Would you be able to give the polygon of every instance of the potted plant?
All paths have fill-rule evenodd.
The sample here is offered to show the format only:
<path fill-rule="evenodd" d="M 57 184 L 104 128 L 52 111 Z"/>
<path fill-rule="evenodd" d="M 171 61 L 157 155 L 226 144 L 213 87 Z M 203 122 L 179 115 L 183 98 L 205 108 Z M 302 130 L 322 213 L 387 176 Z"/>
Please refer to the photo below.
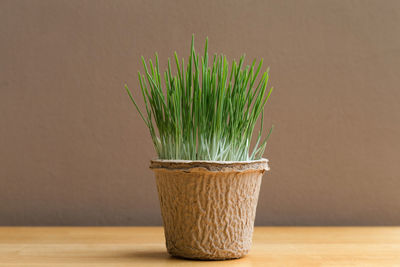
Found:
<path fill-rule="evenodd" d="M 192 37 L 190 55 L 185 67 L 184 59 L 180 62 L 175 51 L 175 61 L 177 72 L 173 75 L 170 60 L 162 82 L 157 53 L 155 57 L 155 62 L 142 60 L 145 74 L 139 73 L 139 82 L 145 105 L 145 113 L 139 108 L 127 86 L 125 87 L 132 101 L 149 130 L 159 159 L 151 160 L 150 167 L 155 173 L 163 221 L 167 250 L 173 256 L 195 259 L 216 260 L 239 258 L 247 254 L 251 246 L 255 215 L 262 175 L 268 169 L 268 160 L 262 158 L 271 129 L 266 137 L 262 141 L 264 107 L 272 91 L 267 89 L 268 77 L 268 70 L 258 79 L 263 63 L 262 59 L 256 66 L 256 60 L 249 66 L 244 67 L 244 55 L 237 64 L 234 60 L 230 70 L 225 55 L 214 55 L 212 62 L 209 62 L 207 39 L 203 57 L 195 53 L 194 44 L 194 37 Z M 261 115 L 261 123 L 256 142 L 252 149 L 250 145 L 257 121 Z"/>

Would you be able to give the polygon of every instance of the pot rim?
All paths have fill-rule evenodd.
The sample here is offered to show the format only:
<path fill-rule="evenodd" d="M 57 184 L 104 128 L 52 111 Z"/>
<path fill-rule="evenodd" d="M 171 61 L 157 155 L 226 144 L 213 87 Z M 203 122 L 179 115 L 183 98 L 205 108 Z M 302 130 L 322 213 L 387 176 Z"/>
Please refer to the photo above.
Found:
<path fill-rule="evenodd" d="M 259 171 L 264 172 L 270 169 L 268 165 L 268 159 L 262 158 L 263 159 L 248 161 L 221 161 L 199 160 L 175 160 L 153 159 L 150 164 L 150 169 L 161 171 L 161 170 L 193 172 L 202 172 L 206 171 L 219 172 L 236 172 Z"/>
<path fill-rule="evenodd" d="M 178 160 L 168 159 L 160 159 L 156 158 L 151 160 L 151 163 L 175 163 L 179 164 L 180 163 L 184 164 L 197 163 L 203 163 L 208 164 L 206 163 L 213 164 L 223 165 L 242 164 L 261 163 L 265 162 L 266 164 L 270 161 L 266 158 L 262 158 L 257 160 L 241 161 L 223 161 L 203 160 L 182 160 L 176 159 Z"/>

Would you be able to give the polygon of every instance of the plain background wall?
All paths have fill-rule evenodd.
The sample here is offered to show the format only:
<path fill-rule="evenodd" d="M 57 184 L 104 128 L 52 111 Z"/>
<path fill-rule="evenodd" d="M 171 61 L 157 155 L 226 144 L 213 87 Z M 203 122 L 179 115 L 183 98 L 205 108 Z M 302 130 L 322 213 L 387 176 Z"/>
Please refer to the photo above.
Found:
<path fill-rule="evenodd" d="M 115 1 L 45 0 L 27 1 L 1 0 L 0 5 L 0 225 L 161 225 L 161 218 L 153 173 L 148 169 L 149 161 L 155 154 L 148 132 L 122 87 L 126 81 L 142 104 L 136 73 L 141 69 L 140 56 L 151 57 L 157 50 L 163 67 L 176 50 L 180 56 L 188 57 L 191 35 L 195 32 L 196 48 L 202 51 L 205 37 L 209 37 L 210 52 L 223 52 L 231 60 L 246 52 L 248 64 L 254 57 L 262 57 L 271 70 L 270 85 L 275 87 L 266 111 L 265 126 L 276 125 L 265 155 L 270 160 L 271 170 L 263 179 L 256 220 L 256 225 L 385 225 L 400 224 L 400 37 L 400 0 L 321 1 L 231 1 Z"/>

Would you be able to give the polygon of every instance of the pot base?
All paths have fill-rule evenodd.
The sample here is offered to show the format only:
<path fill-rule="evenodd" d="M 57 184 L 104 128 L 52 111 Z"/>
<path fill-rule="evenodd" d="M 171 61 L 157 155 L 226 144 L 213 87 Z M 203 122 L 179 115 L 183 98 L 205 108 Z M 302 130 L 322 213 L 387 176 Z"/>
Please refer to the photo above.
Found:
<path fill-rule="evenodd" d="M 191 255 L 187 256 L 178 254 L 175 254 L 169 251 L 168 252 L 169 254 L 174 257 L 187 260 L 202 261 L 216 261 L 233 260 L 242 258 L 248 254 L 248 251 L 247 251 L 240 255 L 234 256 L 221 257 L 217 257 L 214 255 L 210 255 L 196 256 L 198 257 Z"/>

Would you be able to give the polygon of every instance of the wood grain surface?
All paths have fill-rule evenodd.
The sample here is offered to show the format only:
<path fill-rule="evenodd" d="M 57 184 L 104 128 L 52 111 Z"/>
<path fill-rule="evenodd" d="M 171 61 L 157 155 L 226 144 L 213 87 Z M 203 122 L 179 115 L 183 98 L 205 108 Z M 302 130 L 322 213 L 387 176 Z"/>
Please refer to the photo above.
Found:
<path fill-rule="evenodd" d="M 166 252 L 162 227 L 0 227 L 0 266 L 149 266 L 286 266 L 400 266 L 400 227 L 255 227 L 252 251 L 242 259 L 227 261 L 189 261 L 171 257 Z"/>

